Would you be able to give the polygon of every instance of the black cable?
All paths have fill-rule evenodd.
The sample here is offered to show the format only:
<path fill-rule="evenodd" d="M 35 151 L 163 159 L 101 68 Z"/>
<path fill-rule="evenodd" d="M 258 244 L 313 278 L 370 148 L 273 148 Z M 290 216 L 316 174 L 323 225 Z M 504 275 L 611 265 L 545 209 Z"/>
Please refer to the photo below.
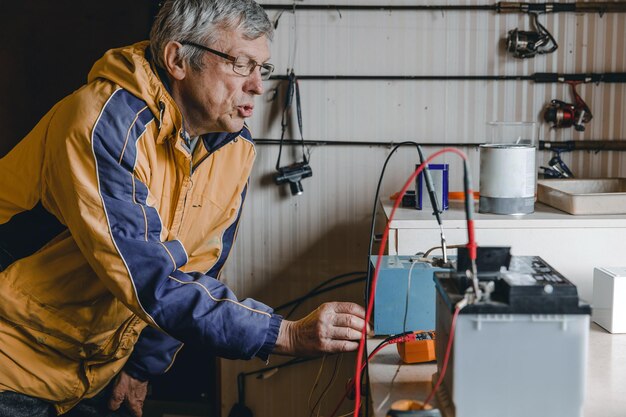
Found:
<path fill-rule="evenodd" d="M 293 305 L 294 306 L 290 313 L 284 318 L 287 319 L 303 301 L 320 294 L 340 287 L 349 285 L 357 282 L 361 282 L 365 280 L 365 276 L 324 288 L 323 287 L 340 279 L 360 274 L 364 275 L 363 271 L 355 271 L 334 276 L 326 280 L 319 284 L 303 296 L 277 307 L 273 310 L 278 311 Z M 316 356 L 312 358 L 294 358 L 277 365 L 259 369 L 252 371 L 239 373 L 237 377 L 238 403 L 240 407 L 245 407 L 245 377 L 260 374 L 274 370 L 318 359 Z"/>
<path fill-rule="evenodd" d="M 365 305 L 367 305 L 370 295 L 370 290 L 372 270 L 372 263 L 370 259 L 372 251 L 374 239 L 374 233 L 380 190 L 388 162 L 389 162 L 391 157 L 395 152 L 398 149 L 402 146 L 410 145 L 416 147 L 419 155 L 421 152 L 420 145 L 415 142 L 410 141 L 406 141 L 395 146 L 387 157 L 383 166 L 379 179 L 376 190 L 373 209 L 369 243 L 367 261 L 367 269 L 365 291 Z M 367 361 L 365 363 L 365 371 L 361 375 L 367 375 L 369 369 Z M 366 416 L 369 416 L 369 407 L 366 406 Z"/>
<path fill-rule="evenodd" d="M 293 307 L 285 317 L 285 319 L 289 319 L 294 312 L 295 312 L 297 308 L 301 306 L 304 301 L 308 299 L 313 297 L 338 288 L 345 287 L 349 285 L 354 284 L 365 281 L 365 275 L 361 277 L 353 279 L 349 281 L 343 282 L 339 284 L 336 284 L 330 287 L 322 289 L 312 293 L 306 297 L 300 297 L 304 299 L 297 301 L 299 302 L 295 305 Z"/>
<path fill-rule="evenodd" d="M 370 258 L 372 253 L 373 244 L 374 240 L 375 226 L 380 190 L 386 169 L 388 163 L 392 155 L 402 146 L 416 146 L 419 150 L 419 144 L 411 141 L 406 141 L 398 144 L 391 150 L 384 163 L 376 189 L 372 214 L 367 260 L 367 266 L 365 295 L 366 305 L 369 298 L 369 294 L 372 270 L 372 266 Z"/>
<path fill-rule="evenodd" d="M 304 298 L 309 294 L 339 279 L 351 276 L 365 274 L 365 272 L 355 271 L 334 276 L 322 282 L 312 289 L 308 291 L 308 293 L 301 297 L 278 306 L 273 309 L 276 311 L 281 310 L 285 308 L 289 307 L 297 303 Z"/>
<path fill-rule="evenodd" d="M 301 363 L 307 362 L 319 359 L 319 357 L 311 357 L 307 358 L 294 358 L 280 364 L 260 369 L 253 371 L 243 373 L 239 373 L 245 377 L 253 375 L 261 374 L 276 369 L 287 367 Z"/>
<path fill-rule="evenodd" d="M 424 177 L 426 186 L 429 196 L 433 210 L 433 214 L 436 218 L 437 222 L 440 227 L 442 226 L 442 221 L 440 216 L 441 212 L 439 208 L 435 190 L 430 170 L 426 165 L 423 170 Z M 419 145 L 417 149 L 420 159 L 422 165 L 425 160 L 422 150 Z M 445 248 L 442 249 L 445 250 Z"/>

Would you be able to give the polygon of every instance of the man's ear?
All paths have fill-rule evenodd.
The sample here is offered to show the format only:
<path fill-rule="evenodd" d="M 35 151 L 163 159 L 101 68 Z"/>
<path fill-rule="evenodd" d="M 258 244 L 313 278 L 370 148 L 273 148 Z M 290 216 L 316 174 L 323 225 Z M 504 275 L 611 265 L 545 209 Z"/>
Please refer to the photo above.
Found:
<path fill-rule="evenodd" d="M 180 80 L 184 79 L 186 75 L 189 70 L 189 66 L 187 64 L 180 56 L 180 49 L 184 46 L 178 42 L 171 41 L 166 44 L 164 51 L 164 62 L 165 68 L 171 77 L 176 80 Z"/>

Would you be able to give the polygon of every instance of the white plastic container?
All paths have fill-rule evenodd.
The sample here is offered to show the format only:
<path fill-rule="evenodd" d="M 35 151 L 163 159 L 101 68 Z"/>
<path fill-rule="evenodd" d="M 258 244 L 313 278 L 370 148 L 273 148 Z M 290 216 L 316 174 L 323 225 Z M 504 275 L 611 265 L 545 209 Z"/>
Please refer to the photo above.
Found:
<path fill-rule="evenodd" d="M 611 333 L 626 333 L 626 267 L 605 267 L 603 268 L 594 268 L 593 291 L 593 310 L 592 315 L 593 321 Z"/>
<path fill-rule="evenodd" d="M 539 201 L 568 213 L 577 215 L 598 214 L 621 214 L 626 213 L 626 178 L 597 178 L 595 179 L 547 179 L 539 181 L 537 189 Z"/>

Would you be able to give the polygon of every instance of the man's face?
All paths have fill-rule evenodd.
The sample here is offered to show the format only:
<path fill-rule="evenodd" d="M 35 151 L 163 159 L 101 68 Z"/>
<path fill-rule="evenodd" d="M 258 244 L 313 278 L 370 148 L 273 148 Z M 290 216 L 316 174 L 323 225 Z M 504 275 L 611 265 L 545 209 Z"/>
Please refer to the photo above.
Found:
<path fill-rule="evenodd" d="M 255 96 L 262 94 L 263 90 L 260 72 L 258 67 L 248 76 L 243 76 L 234 72 L 232 62 L 208 52 L 203 52 L 204 69 L 196 71 L 188 67 L 184 78 L 173 83 L 173 94 L 185 118 L 186 128 L 190 135 L 194 136 L 212 132 L 237 132 L 243 128 L 244 119 L 252 116 Z M 224 32 L 217 43 L 213 45 L 204 45 L 234 57 L 245 57 L 261 64 L 269 60 L 270 55 L 268 41 L 265 36 L 252 40 L 245 39 L 238 30 Z"/>

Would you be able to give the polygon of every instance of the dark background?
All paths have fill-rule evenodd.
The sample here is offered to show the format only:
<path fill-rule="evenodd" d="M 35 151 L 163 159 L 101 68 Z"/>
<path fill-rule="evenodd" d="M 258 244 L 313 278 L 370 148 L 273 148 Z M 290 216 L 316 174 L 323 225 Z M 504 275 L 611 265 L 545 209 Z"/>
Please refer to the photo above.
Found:
<path fill-rule="evenodd" d="M 156 0 L 112 0 L 104 1 L 84 0 L 0 0 L 0 155 L 2 156 L 24 137 L 55 103 L 84 84 L 91 66 L 106 50 L 147 39 L 153 15 L 156 11 Z"/>
<path fill-rule="evenodd" d="M 4 155 L 25 136 L 55 103 L 83 85 L 94 62 L 102 56 L 106 50 L 131 44 L 148 38 L 150 26 L 157 9 L 156 0 L 110 0 L 106 1 L 82 0 L 0 0 L 0 157 Z M 153 403 L 146 405 L 148 415 L 158 416 L 165 412 L 180 414 L 188 412 L 198 415 L 198 410 L 202 410 L 202 415 L 214 415 L 219 408 L 218 371 L 213 358 L 210 354 L 186 346 L 179 354 L 174 367 L 165 375 L 152 381 L 150 397 Z"/>

